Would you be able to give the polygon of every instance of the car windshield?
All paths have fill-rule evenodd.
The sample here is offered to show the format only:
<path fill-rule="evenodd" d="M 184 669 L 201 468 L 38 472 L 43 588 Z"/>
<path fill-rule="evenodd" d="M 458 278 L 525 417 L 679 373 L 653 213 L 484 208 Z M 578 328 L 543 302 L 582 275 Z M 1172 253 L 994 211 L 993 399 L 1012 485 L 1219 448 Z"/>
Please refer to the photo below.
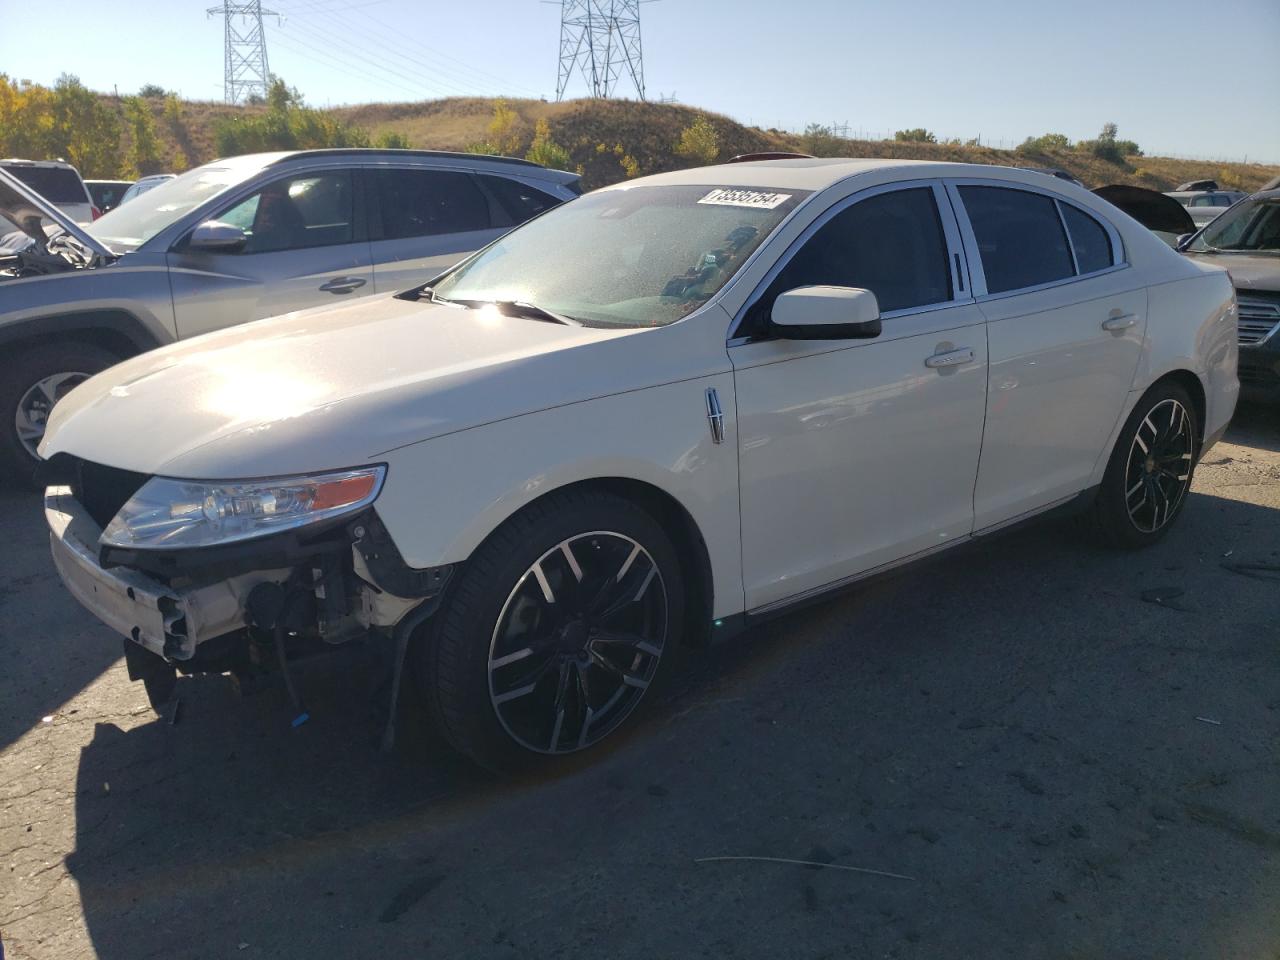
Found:
<path fill-rule="evenodd" d="M 707 301 L 735 274 L 745 260 L 806 195 L 808 191 L 706 186 L 638 186 L 592 193 L 559 207 L 512 232 L 433 285 L 435 298 L 466 303 L 517 303 L 592 326 L 661 326 L 683 318 Z"/>
<path fill-rule="evenodd" d="M 106 244 L 137 247 L 210 198 L 244 181 L 257 172 L 259 167 L 237 164 L 202 166 L 149 189 L 94 221 L 87 229 L 98 240 Z"/>
<path fill-rule="evenodd" d="M 1224 213 L 1207 226 L 1187 249 L 1192 252 L 1255 252 L 1280 254 L 1280 197 L 1272 197 L 1247 199 Z"/>

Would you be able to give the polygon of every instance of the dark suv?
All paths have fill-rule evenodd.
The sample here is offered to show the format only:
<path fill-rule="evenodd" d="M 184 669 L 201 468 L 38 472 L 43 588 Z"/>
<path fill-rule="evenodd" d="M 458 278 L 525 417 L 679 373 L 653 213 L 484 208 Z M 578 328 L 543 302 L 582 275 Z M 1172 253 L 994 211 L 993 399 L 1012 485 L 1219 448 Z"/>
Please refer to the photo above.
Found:
<path fill-rule="evenodd" d="M 1238 203 L 1182 244 L 1182 251 L 1196 259 L 1226 267 L 1238 294 L 1239 374 L 1243 396 L 1280 401 L 1280 188 L 1257 193 Z"/>

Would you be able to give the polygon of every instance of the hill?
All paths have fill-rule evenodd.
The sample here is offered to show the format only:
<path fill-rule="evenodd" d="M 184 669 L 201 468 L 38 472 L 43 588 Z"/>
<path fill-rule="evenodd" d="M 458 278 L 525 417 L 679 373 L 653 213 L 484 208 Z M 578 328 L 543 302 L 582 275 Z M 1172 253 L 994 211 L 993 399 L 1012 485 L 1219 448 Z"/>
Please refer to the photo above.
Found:
<path fill-rule="evenodd" d="M 786 151 L 828 156 L 906 158 L 1062 168 L 1091 186 L 1120 182 L 1166 191 L 1187 180 L 1210 177 L 1231 188 L 1254 189 L 1280 172 L 1280 166 L 1203 162 L 1135 155 L 1106 160 L 1080 145 L 1029 150 L 1001 150 L 973 143 L 848 140 L 816 126 L 799 133 L 745 126 L 725 117 L 680 104 L 609 100 L 544 101 L 516 99 L 454 98 L 406 103 L 379 103 L 323 110 L 306 108 L 299 94 L 279 83 L 269 104 L 234 107 L 222 103 L 182 101 L 155 88 L 153 96 L 123 97 L 94 94 L 67 77 L 53 88 L 17 84 L 0 74 L 0 156 L 62 156 L 78 164 L 86 177 L 132 176 L 161 171 L 180 171 L 223 155 L 273 147 L 385 144 L 444 150 L 475 149 L 524 156 L 537 136 L 549 161 L 581 172 L 588 189 L 634 176 L 685 167 L 755 151 Z M 681 151 L 677 148 L 692 129 L 694 134 Z"/>

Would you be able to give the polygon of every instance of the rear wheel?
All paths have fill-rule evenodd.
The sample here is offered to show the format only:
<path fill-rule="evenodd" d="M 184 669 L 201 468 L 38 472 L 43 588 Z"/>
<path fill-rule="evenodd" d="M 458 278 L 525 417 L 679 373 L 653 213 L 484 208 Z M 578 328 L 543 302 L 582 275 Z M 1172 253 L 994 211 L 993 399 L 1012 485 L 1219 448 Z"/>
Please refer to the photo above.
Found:
<path fill-rule="evenodd" d="M 6 361 L 0 369 L 0 474 L 24 486 L 33 486 L 35 470 L 39 460 L 37 452 L 51 409 L 66 393 L 94 374 L 118 362 L 118 357 L 91 344 L 58 342 L 54 341 L 22 350 Z"/>
<path fill-rule="evenodd" d="M 424 687 L 442 733 L 458 749 L 492 771 L 515 772 L 563 764 L 568 756 L 594 747 L 616 734 L 636 711 L 648 690 L 667 672 L 680 639 L 684 600 L 680 566 L 670 539 L 652 517 L 630 501 L 600 492 L 572 492 L 552 497 L 516 516 L 491 536 L 471 558 L 447 601 L 422 661 Z"/>
<path fill-rule="evenodd" d="M 1193 477 L 1200 435 L 1195 408 L 1185 389 L 1173 382 L 1155 385 L 1137 404 L 1118 437 L 1094 506 L 1095 523 L 1104 540 L 1115 546 L 1134 548 L 1152 544 L 1165 534 L 1183 508 Z"/>

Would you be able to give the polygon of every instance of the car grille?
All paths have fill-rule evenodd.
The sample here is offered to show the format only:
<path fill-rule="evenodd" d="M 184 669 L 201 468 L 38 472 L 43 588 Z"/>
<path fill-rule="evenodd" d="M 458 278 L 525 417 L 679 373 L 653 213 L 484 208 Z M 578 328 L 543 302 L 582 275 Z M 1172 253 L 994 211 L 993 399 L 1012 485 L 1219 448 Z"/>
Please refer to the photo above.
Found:
<path fill-rule="evenodd" d="M 1238 338 L 1240 344 L 1257 344 L 1271 336 L 1280 325 L 1280 294 L 1261 296 L 1255 291 L 1244 295 L 1238 295 Z"/>
<path fill-rule="evenodd" d="M 82 460 L 77 463 L 72 488 L 73 495 L 99 526 L 105 528 L 125 503 L 148 479 L 147 475 L 101 465 Z"/>

